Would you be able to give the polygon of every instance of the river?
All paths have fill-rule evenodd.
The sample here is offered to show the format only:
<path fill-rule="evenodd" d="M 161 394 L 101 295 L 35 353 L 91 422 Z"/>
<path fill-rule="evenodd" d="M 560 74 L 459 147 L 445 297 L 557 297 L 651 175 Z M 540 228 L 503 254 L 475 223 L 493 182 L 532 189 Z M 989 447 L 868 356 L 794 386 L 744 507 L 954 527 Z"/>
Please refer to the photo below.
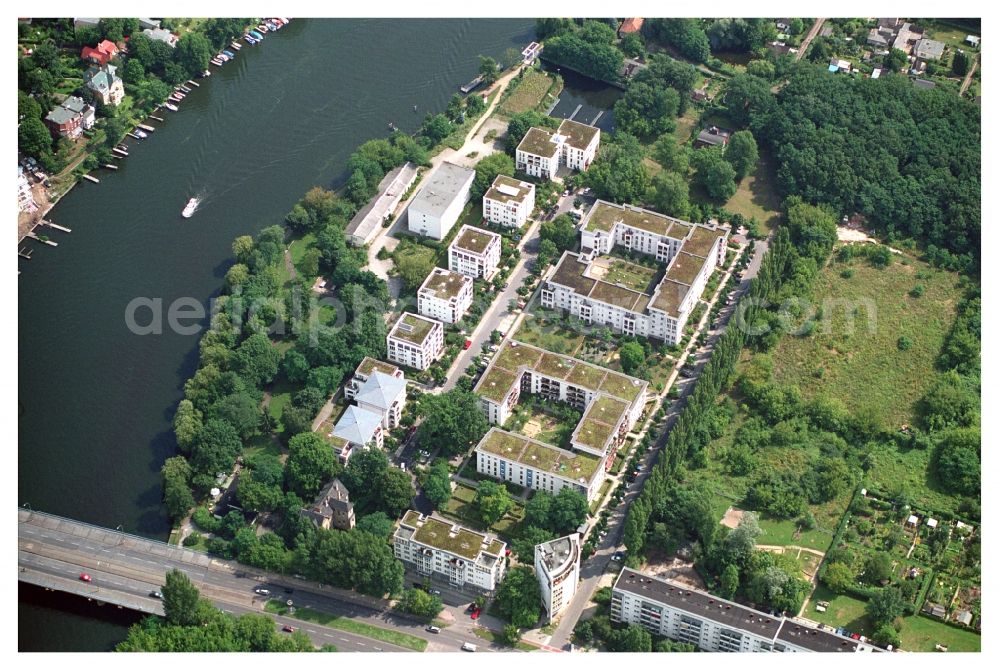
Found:
<path fill-rule="evenodd" d="M 19 385 L 18 502 L 42 510 L 162 540 L 170 527 L 162 506 L 159 468 L 176 451 L 170 423 L 185 380 L 196 370 L 198 337 L 175 334 L 136 336 L 125 325 L 125 307 L 135 297 L 161 298 L 165 309 L 177 297 L 193 297 L 204 305 L 218 291 L 231 260 L 231 240 L 278 222 L 309 187 L 339 185 L 349 152 L 368 138 L 386 136 L 390 121 L 407 133 L 416 130 L 425 113 L 442 111 L 457 87 L 475 76 L 479 54 L 500 58 L 508 47 L 521 48 L 533 39 L 534 19 L 350 20 L 297 20 L 255 47 L 244 47 L 234 62 L 215 69 L 166 119 L 147 140 L 136 142 L 118 172 L 99 172 L 100 184 L 79 184 L 49 213 L 50 220 L 72 229 L 72 233 L 49 232 L 59 248 L 38 247 L 29 261 L 19 261 Z M 94 615 L 76 604 L 55 605 L 31 588 L 19 589 L 19 650 L 106 650 L 123 637 L 128 619 Z M 197 194 L 205 199 L 193 219 L 179 217 L 186 200 Z"/>

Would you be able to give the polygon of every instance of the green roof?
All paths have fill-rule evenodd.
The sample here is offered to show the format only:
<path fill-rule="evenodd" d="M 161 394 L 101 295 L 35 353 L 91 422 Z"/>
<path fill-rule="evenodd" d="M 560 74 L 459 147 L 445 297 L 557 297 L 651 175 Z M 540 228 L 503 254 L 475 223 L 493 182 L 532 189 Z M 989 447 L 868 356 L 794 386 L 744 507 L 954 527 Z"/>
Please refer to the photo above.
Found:
<path fill-rule="evenodd" d="M 506 203 L 511 201 L 522 202 L 533 189 L 533 184 L 526 182 L 501 174 L 496 177 L 491 187 L 486 194 L 486 198 L 492 200 Z M 510 194 L 503 192 L 498 188 L 502 186 L 505 186 L 511 189 L 517 189 L 517 194 Z"/>
<path fill-rule="evenodd" d="M 707 257 L 711 251 L 712 247 L 717 239 L 726 236 L 724 232 L 719 230 L 715 230 L 699 225 L 694 227 L 690 235 L 685 241 L 682 247 L 683 251 L 701 257 Z"/>
<path fill-rule="evenodd" d="M 560 149 L 560 145 L 552 141 L 553 133 L 547 130 L 535 127 L 531 127 L 517 146 L 516 150 L 543 157 L 552 157 L 556 155 Z"/>
<path fill-rule="evenodd" d="M 404 340 L 415 344 L 420 345 L 424 342 L 433 328 L 437 323 L 437 321 L 421 317 L 415 314 L 407 313 L 401 316 L 394 326 L 390 334 L 391 337 Z"/>
<path fill-rule="evenodd" d="M 587 214 L 582 229 L 591 230 L 599 230 L 609 232 L 616 223 L 622 223 L 628 226 L 663 236 L 667 236 L 681 240 L 688 232 L 693 224 L 689 223 L 649 210 L 627 205 L 620 205 L 598 200 Z"/>
<path fill-rule="evenodd" d="M 413 539 L 423 544 L 461 556 L 471 561 L 476 559 L 483 550 L 483 542 L 489 542 L 489 546 L 485 552 L 489 552 L 497 544 L 504 545 L 488 535 L 479 533 L 429 515 L 421 523 L 419 512 L 408 510 L 400 524 L 414 529 Z"/>
<path fill-rule="evenodd" d="M 633 377 L 611 371 L 608 372 L 600 386 L 600 391 L 619 398 L 623 398 L 631 402 L 635 400 L 639 395 L 645 383 Z"/>
<path fill-rule="evenodd" d="M 441 268 L 435 268 L 427 277 L 419 289 L 420 293 L 428 292 L 434 299 L 449 300 L 457 296 L 465 285 L 472 283 L 472 279 L 467 276 Z"/>
<path fill-rule="evenodd" d="M 600 450 L 604 449 L 614 434 L 618 425 L 629 408 L 629 403 L 606 395 L 601 395 L 591 403 L 572 436 L 572 443 Z"/>
<path fill-rule="evenodd" d="M 498 234 L 468 225 L 464 225 L 451 245 L 456 248 L 469 251 L 475 254 L 480 255 L 484 252 L 493 240 L 500 237 Z"/>
<path fill-rule="evenodd" d="M 545 352 L 535 366 L 535 369 L 549 377 L 560 379 L 565 379 L 572 371 L 576 367 L 577 363 L 574 359 L 561 355 Z"/>
<path fill-rule="evenodd" d="M 356 373 L 366 376 L 370 375 L 375 371 L 379 371 L 391 376 L 399 369 L 394 365 L 366 356 L 361 362 L 357 368 Z"/>
<path fill-rule="evenodd" d="M 509 392 L 516 379 L 516 373 L 495 365 L 485 373 L 475 388 L 476 393 L 496 403 L 502 402 Z"/>
<path fill-rule="evenodd" d="M 596 473 L 602 459 L 585 453 L 567 451 L 541 442 L 494 427 L 486 435 L 476 449 L 481 450 L 530 467 L 571 480 L 578 483 L 588 484 Z"/>
<path fill-rule="evenodd" d="M 600 132 L 599 128 L 566 119 L 559 126 L 558 132 L 566 137 L 566 143 L 573 147 L 581 150 L 585 150 L 593 139 Z"/>
<path fill-rule="evenodd" d="M 690 289 L 689 285 L 679 283 L 665 278 L 659 286 L 652 303 L 653 307 L 666 313 L 671 316 L 675 317 L 679 316 L 679 308 Z"/>
<path fill-rule="evenodd" d="M 666 273 L 666 278 L 680 283 L 689 285 L 693 284 L 706 262 L 705 258 L 692 255 L 681 250 L 673 259 Z"/>

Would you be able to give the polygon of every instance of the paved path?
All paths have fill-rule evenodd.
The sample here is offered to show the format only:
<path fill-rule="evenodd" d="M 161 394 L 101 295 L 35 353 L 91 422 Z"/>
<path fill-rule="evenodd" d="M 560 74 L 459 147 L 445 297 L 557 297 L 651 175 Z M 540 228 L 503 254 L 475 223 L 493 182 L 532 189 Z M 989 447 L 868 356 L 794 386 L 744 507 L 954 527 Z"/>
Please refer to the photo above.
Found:
<path fill-rule="evenodd" d="M 800 45 L 794 59 L 798 61 L 803 58 L 811 42 L 821 30 L 822 26 L 826 19 L 824 18 L 817 18 L 814 23 L 809 32 Z"/>

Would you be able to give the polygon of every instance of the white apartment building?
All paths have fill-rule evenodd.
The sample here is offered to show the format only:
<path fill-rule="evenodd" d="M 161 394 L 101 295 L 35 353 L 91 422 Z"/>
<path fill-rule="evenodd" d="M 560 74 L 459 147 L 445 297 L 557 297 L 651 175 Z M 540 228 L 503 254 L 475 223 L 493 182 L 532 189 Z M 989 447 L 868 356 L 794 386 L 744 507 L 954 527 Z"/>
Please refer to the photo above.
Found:
<path fill-rule="evenodd" d="M 357 367 L 352 376 L 345 384 L 344 389 L 344 395 L 346 400 L 353 400 L 356 396 L 362 385 L 369 379 L 373 372 L 377 371 L 390 376 L 405 380 L 405 375 L 403 371 L 394 365 L 366 356 Z"/>
<path fill-rule="evenodd" d="M 502 580 L 506 572 L 506 544 L 492 535 L 473 531 L 434 516 L 426 516 L 409 509 L 402 519 L 393 536 L 393 547 L 395 557 L 407 563 L 423 576 L 439 575 L 447 579 L 449 585 L 462 589 L 469 586 L 491 593 Z"/>
<path fill-rule="evenodd" d="M 398 426 L 406 399 L 406 382 L 402 377 L 391 376 L 375 370 L 371 375 L 360 387 L 355 397 L 358 407 L 380 415 L 383 429 L 389 429 Z"/>
<path fill-rule="evenodd" d="M 562 488 L 567 487 L 584 495 L 589 502 L 595 499 L 606 476 L 605 458 L 582 452 L 576 452 L 560 448 L 514 433 L 493 426 L 476 447 L 477 472 L 501 481 L 508 481 L 523 487 L 556 495 Z"/>
<path fill-rule="evenodd" d="M 575 533 L 548 542 L 536 545 L 535 550 L 534 564 L 541 591 L 542 603 L 550 622 L 570 603 L 575 594 L 580 577 L 580 567 L 581 555 L 579 535 Z"/>
<path fill-rule="evenodd" d="M 24 174 L 24 169 L 18 165 L 18 177 L 17 181 L 18 191 L 18 209 L 22 212 L 32 213 L 38 210 L 37 204 L 34 201 L 30 183 Z"/>
<path fill-rule="evenodd" d="M 552 179 L 561 165 L 574 170 L 585 171 L 593 161 L 600 144 L 600 129 L 566 119 L 555 132 L 537 127 L 530 128 L 516 149 L 515 156 L 516 169 L 539 178 Z"/>
<path fill-rule="evenodd" d="M 410 203 L 407 212 L 409 231 L 438 240 L 445 238 L 457 220 L 469 198 L 469 193 L 476 171 L 444 161 L 430 176 L 427 182 Z"/>
<path fill-rule="evenodd" d="M 411 313 L 403 313 L 387 336 L 387 357 L 391 362 L 421 370 L 427 369 L 442 354 L 444 343 L 442 322 Z"/>
<path fill-rule="evenodd" d="M 524 225 L 534 208 L 535 204 L 535 188 L 533 184 L 515 179 L 504 175 L 498 175 L 490 188 L 483 197 L 483 210 L 485 219 L 494 224 L 518 228 Z"/>
<path fill-rule="evenodd" d="M 345 464 L 356 449 L 377 448 L 381 449 L 383 445 L 384 430 L 383 425 L 383 416 L 378 412 L 351 405 L 345 411 L 327 437 L 335 453 L 341 462 Z"/>
<path fill-rule="evenodd" d="M 640 625 L 653 634 L 694 645 L 703 651 L 716 652 L 838 652 L 842 653 L 877 652 L 882 650 L 862 641 L 839 635 L 828 629 L 806 625 L 797 620 L 774 616 L 665 579 L 651 577 L 625 567 L 612 588 L 611 621 Z"/>
<path fill-rule="evenodd" d="M 501 235 L 471 226 L 463 225 L 453 242 L 449 246 L 449 269 L 460 274 L 489 281 L 497 271 L 500 262 L 501 242 Z"/>
<path fill-rule="evenodd" d="M 436 267 L 428 276 L 418 290 L 418 314 L 450 324 L 457 323 L 463 316 L 473 301 L 473 279 L 463 274 Z"/>
<path fill-rule="evenodd" d="M 645 210 L 614 205 L 598 201 L 581 222 L 581 253 L 564 252 L 554 272 L 543 284 L 540 299 L 543 307 L 563 310 L 586 322 L 605 326 L 622 333 L 660 339 L 670 344 L 676 344 L 681 340 L 688 316 L 699 300 L 715 266 L 724 263 L 727 232 L 712 227 L 687 223 Z M 663 278 L 654 284 L 655 270 L 617 257 L 600 257 L 617 246 L 653 257 L 667 265 Z"/>

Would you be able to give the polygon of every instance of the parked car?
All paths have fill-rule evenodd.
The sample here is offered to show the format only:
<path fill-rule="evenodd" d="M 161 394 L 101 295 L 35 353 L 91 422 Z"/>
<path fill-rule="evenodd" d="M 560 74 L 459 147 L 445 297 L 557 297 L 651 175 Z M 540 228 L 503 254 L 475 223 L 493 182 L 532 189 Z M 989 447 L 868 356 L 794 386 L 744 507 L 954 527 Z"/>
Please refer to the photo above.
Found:
<path fill-rule="evenodd" d="M 288 625 L 283 625 L 282 630 L 283 631 L 288 633 L 292 633 L 296 631 L 296 628 L 292 626 Z"/>
<path fill-rule="evenodd" d="M 257 594 L 264 595 L 270 595 L 270 590 L 260 587 L 257 588 L 253 591 Z"/>
<path fill-rule="evenodd" d="M 470 613 L 476 609 L 477 608 L 475 603 L 474 602 L 469 604 L 465 611 L 466 613 Z"/>
<path fill-rule="evenodd" d="M 439 627 L 435 626 L 430 626 L 426 628 L 426 632 L 427 631 L 434 634 L 439 634 L 441 630 L 440 629 Z"/>
<path fill-rule="evenodd" d="M 436 589 L 432 589 L 430 592 L 431 595 L 440 596 L 442 595 L 441 591 Z"/>
<path fill-rule="evenodd" d="M 472 652 L 476 652 L 477 646 L 474 644 L 468 642 L 464 642 L 461 648 L 463 651 Z"/>
<path fill-rule="evenodd" d="M 467 350 L 471 347 L 473 343 L 471 339 L 466 339 L 463 346 L 463 350 Z"/>
<path fill-rule="evenodd" d="M 481 611 L 478 607 L 472 612 L 471 617 L 472 620 L 477 620 L 480 615 Z"/>
<path fill-rule="evenodd" d="M 164 597 L 160 591 L 153 591 L 149 593 L 149 596 L 154 598 L 161 599 Z"/>

